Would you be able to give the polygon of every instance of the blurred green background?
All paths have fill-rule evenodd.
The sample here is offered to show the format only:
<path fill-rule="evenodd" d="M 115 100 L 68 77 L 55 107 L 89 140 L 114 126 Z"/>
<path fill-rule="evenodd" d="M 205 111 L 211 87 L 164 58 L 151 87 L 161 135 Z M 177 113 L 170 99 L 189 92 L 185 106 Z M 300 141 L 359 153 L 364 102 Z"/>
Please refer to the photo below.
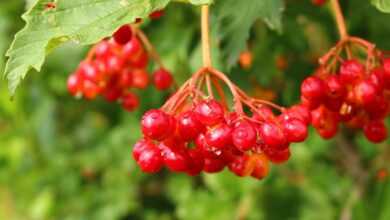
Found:
<path fill-rule="evenodd" d="M 280 166 L 273 166 L 270 176 L 262 181 L 246 178 L 238 178 L 229 172 L 191 177 L 164 171 L 156 175 L 147 175 L 142 173 L 131 158 L 131 146 L 140 137 L 139 126 L 140 117 L 145 110 L 158 107 L 169 94 L 157 92 L 152 86 L 145 91 L 138 91 L 142 101 L 141 107 L 134 113 L 124 112 L 119 105 L 109 104 L 100 99 L 93 101 L 77 100 L 66 93 L 66 79 L 84 57 L 88 49 L 75 44 L 66 44 L 51 54 L 40 73 L 32 72 L 22 84 L 13 100 L 10 99 L 5 80 L 0 81 L 0 220 L 35 220 L 56 219 L 77 220 L 140 219 L 227 220 L 231 219 L 278 220 L 329 220 L 334 219 L 349 220 L 390 220 L 390 186 L 386 170 L 390 168 L 390 151 L 389 142 L 378 145 L 369 144 L 360 133 L 344 133 L 329 141 L 324 141 L 313 133 L 304 144 L 297 144 L 292 147 L 293 155 L 289 162 Z M 246 71 L 236 66 L 229 70 L 225 66 L 218 46 L 213 49 L 214 62 L 245 90 L 258 97 L 276 96 L 275 102 L 284 105 L 291 105 L 299 99 L 299 85 L 302 79 L 313 71 L 316 65 L 316 58 L 330 48 L 337 39 L 337 31 L 327 7 L 319 8 L 312 6 L 309 0 L 288 0 L 283 19 L 283 33 L 277 33 L 270 30 L 259 20 L 252 28 L 249 46 L 254 55 L 253 67 Z M 200 64 L 199 29 L 198 25 L 199 9 L 178 3 L 169 5 L 164 16 L 160 20 L 146 23 L 144 29 L 161 54 L 166 65 L 174 72 L 176 80 L 181 84 Z M 342 1 L 351 33 L 374 42 L 383 50 L 390 50 L 390 16 L 379 12 L 365 0 Z M 33 1 L 13 0 L 0 2 L 0 50 L 3 55 L 14 35 L 24 24 L 20 16 Z M 218 27 L 213 24 L 213 37 L 218 40 Z M 0 68 L 4 67 L 5 57 L 1 55 Z"/>

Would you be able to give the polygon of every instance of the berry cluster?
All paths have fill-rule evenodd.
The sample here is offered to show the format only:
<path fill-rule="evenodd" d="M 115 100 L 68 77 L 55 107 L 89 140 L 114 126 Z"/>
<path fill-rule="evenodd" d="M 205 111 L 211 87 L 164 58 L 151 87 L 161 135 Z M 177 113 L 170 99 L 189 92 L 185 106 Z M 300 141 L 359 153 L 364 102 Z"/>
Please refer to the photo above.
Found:
<path fill-rule="evenodd" d="M 131 90 L 136 89 L 145 89 L 149 83 L 149 75 L 146 69 L 149 62 L 149 56 L 140 39 L 136 33 L 140 30 L 135 31 L 128 25 L 124 25 L 115 32 L 112 39 L 104 40 L 93 47 L 85 60 L 81 62 L 77 70 L 68 79 L 68 90 L 73 96 L 84 97 L 89 100 L 94 99 L 99 95 L 103 96 L 108 102 L 113 102 L 118 101 L 125 110 L 132 111 L 139 105 L 139 100 L 136 94 Z M 161 67 L 153 73 L 153 83 L 158 90 L 164 90 L 169 88 L 173 82 L 173 76 L 165 69 Z"/>
<path fill-rule="evenodd" d="M 311 0 L 312 4 L 314 4 L 316 6 L 323 6 L 326 2 L 327 4 L 327 0 Z"/>
<path fill-rule="evenodd" d="M 343 123 L 350 128 L 362 129 L 367 139 L 375 143 L 384 141 L 387 137 L 387 129 L 384 123 L 384 119 L 389 115 L 390 73 L 390 59 L 383 59 L 380 51 L 374 50 L 374 46 L 367 42 L 360 39 L 351 37 L 348 41 L 342 41 L 320 60 L 321 65 L 313 76 L 306 78 L 301 85 L 301 98 L 303 103 L 311 109 L 312 120 L 312 124 L 323 138 L 332 138 L 338 131 L 339 123 Z M 367 49 L 367 58 L 363 64 L 352 52 L 350 47 L 346 48 L 346 42 L 350 43 L 349 45 L 358 45 Z M 341 55 L 344 48 L 346 53 L 347 59 L 343 60 Z"/>
<path fill-rule="evenodd" d="M 294 106 L 288 110 L 264 101 L 251 98 L 230 82 L 224 74 L 211 68 L 204 68 L 183 85 L 176 94 L 172 96 L 162 108 L 147 111 L 142 118 L 141 126 L 144 137 L 134 145 L 133 157 L 144 172 L 158 172 L 164 165 L 173 172 L 183 172 L 193 176 L 202 172 L 213 173 L 222 171 L 225 167 L 238 176 L 251 176 L 262 180 L 269 172 L 269 161 L 279 164 L 288 160 L 290 156 L 290 143 L 304 141 L 308 135 L 307 127 L 310 122 L 310 112 L 305 106 L 301 105 Z M 229 112 L 224 95 L 218 80 L 225 82 L 230 89 L 234 97 L 234 104 L 233 111 Z M 212 92 L 211 82 L 219 93 L 221 101 L 217 101 Z M 204 79 L 208 87 L 208 95 L 203 94 L 201 89 Z M 283 112 L 278 116 L 268 107 L 274 107 Z M 244 107 L 248 107 L 249 115 L 245 113 Z"/>

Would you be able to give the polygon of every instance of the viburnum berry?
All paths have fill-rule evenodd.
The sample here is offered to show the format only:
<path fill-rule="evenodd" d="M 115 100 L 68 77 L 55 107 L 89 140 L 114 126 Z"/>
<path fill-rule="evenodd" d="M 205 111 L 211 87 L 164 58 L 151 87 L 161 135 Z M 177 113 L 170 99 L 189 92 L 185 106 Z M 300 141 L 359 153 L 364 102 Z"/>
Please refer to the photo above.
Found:
<path fill-rule="evenodd" d="M 219 158 L 208 158 L 206 157 L 204 161 L 204 165 L 203 170 L 207 173 L 216 173 L 221 171 L 225 168 L 226 164 L 224 160 Z"/>
<path fill-rule="evenodd" d="M 194 111 L 196 115 L 196 116 L 201 123 L 205 125 L 210 126 L 217 124 L 223 121 L 224 119 L 224 111 L 222 105 L 214 100 L 210 99 L 212 100 L 208 100 L 202 101 L 196 105 Z"/>
<path fill-rule="evenodd" d="M 153 12 L 148 16 L 152 19 L 158 19 L 162 16 L 164 15 L 164 10 L 158 10 Z"/>
<path fill-rule="evenodd" d="M 343 62 L 340 67 L 340 78 L 342 82 L 347 83 L 352 83 L 362 78 L 364 71 L 364 67 L 358 60 L 352 59 L 353 60 L 348 60 Z"/>
<path fill-rule="evenodd" d="M 308 132 L 307 125 L 302 121 L 298 119 L 293 118 L 291 119 L 283 120 L 281 123 L 286 137 L 288 142 L 300 142 L 304 141 L 307 137 L 308 136 Z"/>
<path fill-rule="evenodd" d="M 369 140 L 375 143 L 379 143 L 383 141 L 387 138 L 387 129 L 383 121 L 371 121 L 365 125 L 363 129 L 364 133 L 368 140 Z"/>
<path fill-rule="evenodd" d="M 132 83 L 135 88 L 144 89 L 148 86 L 149 82 L 149 77 L 145 70 L 139 69 L 137 69 L 133 71 L 133 78 Z"/>
<path fill-rule="evenodd" d="M 255 146 L 257 139 L 257 134 L 255 129 L 250 123 L 246 121 L 242 121 L 237 124 L 234 129 L 232 133 L 232 140 L 234 145 L 238 150 L 242 151 L 246 151 L 250 149 L 254 146 Z"/>
<path fill-rule="evenodd" d="M 317 6 L 321 6 L 325 4 L 327 1 L 328 0 L 311 0 L 312 3 Z"/>
<path fill-rule="evenodd" d="M 82 83 L 80 79 L 80 76 L 76 74 L 71 74 L 73 75 L 69 76 L 67 83 L 67 86 L 69 93 L 75 96 L 81 91 L 82 87 Z"/>
<path fill-rule="evenodd" d="M 327 86 L 324 82 L 324 81 L 317 77 L 313 76 L 306 78 L 303 82 L 301 86 L 301 92 L 304 97 L 310 101 L 313 100 L 320 100 L 324 98 L 326 94 L 327 90 Z"/>
<path fill-rule="evenodd" d="M 261 125 L 259 134 L 265 144 L 272 148 L 278 149 L 281 148 L 285 148 L 287 141 L 285 134 L 282 129 L 278 124 L 270 122 L 266 122 Z"/>
<path fill-rule="evenodd" d="M 199 135 L 204 129 L 204 127 L 199 121 L 195 115 L 196 114 L 192 111 L 188 111 L 183 113 L 178 117 L 178 131 L 180 138 L 184 141 L 188 141 L 196 139 Z"/>
<path fill-rule="evenodd" d="M 141 121 L 142 131 L 145 136 L 154 140 L 162 140 L 169 136 L 174 129 L 175 124 L 172 124 L 172 120 L 171 120 L 169 115 L 160 110 L 150 110 L 144 114 Z"/>
<path fill-rule="evenodd" d="M 133 35 L 131 27 L 128 25 L 122 25 L 113 35 L 113 39 L 114 37 L 115 42 L 121 45 L 125 45 L 127 43 L 132 39 L 132 35 Z"/>
<path fill-rule="evenodd" d="M 186 151 L 180 145 L 182 144 L 179 144 L 173 140 L 168 140 L 166 141 L 160 142 L 159 147 L 161 149 L 164 162 L 164 163 L 167 167 L 169 169 L 174 172 L 183 172 L 187 170 L 189 157 Z"/>
<path fill-rule="evenodd" d="M 163 160 L 162 158 L 160 149 L 152 143 L 148 143 L 143 146 L 142 150 L 138 153 L 136 153 L 138 160 L 136 160 L 140 167 L 143 172 L 152 173 L 158 172 L 162 167 L 163 165 Z"/>
<path fill-rule="evenodd" d="M 218 149 L 223 149 L 230 145 L 232 141 L 232 129 L 225 123 L 221 123 L 210 129 L 206 132 L 205 140 L 207 145 Z"/>
<path fill-rule="evenodd" d="M 166 70 L 162 68 L 156 70 L 153 75 L 153 80 L 155 87 L 159 90 L 163 90 L 167 89 L 171 86 L 173 82 L 173 78 L 171 74 Z"/>
<path fill-rule="evenodd" d="M 134 111 L 139 105 L 139 101 L 138 96 L 130 92 L 128 92 L 121 97 L 122 101 L 122 107 L 126 110 L 130 112 Z"/>

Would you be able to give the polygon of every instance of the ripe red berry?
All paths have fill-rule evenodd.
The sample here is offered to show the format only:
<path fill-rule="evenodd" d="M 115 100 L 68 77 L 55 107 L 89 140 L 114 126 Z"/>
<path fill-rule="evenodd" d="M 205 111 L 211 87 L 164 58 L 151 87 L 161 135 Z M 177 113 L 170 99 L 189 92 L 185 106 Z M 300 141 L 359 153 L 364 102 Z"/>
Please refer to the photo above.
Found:
<path fill-rule="evenodd" d="M 281 116 L 282 119 L 283 117 L 283 120 L 292 119 L 298 119 L 305 123 L 306 125 L 310 124 L 311 120 L 311 115 L 310 111 L 308 107 L 302 104 L 298 104 L 300 105 L 295 105 L 286 110 Z"/>
<path fill-rule="evenodd" d="M 103 58 L 110 54 L 111 52 L 110 43 L 106 40 L 104 40 L 102 41 L 96 45 L 94 49 L 95 55 L 98 58 Z"/>
<path fill-rule="evenodd" d="M 291 149 L 287 148 L 285 150 L 269 152 L 265 152 L 267 157 L 272 163 L 277 164 L 281 164 L 285 162 L 290 158 L 291 154 L 290 150 Z"/>
<path fill-rule="evenodd" d="M 216 173 L 222 171 L 225 167 L 226 164 L 224 160 L 219 158 L 205 158 L 204 162 L 204 166 L 203 170 L 208 173 Z"/>
<path fill-rule="evenodd" d="M 67 82 L 67 86 L 68 90 L 71 95 L 75 96 L 79 93 L 82 88 L 82 82 L 79 75 L 75 73 L 71 75 L 70 75 Z"/>
<path fill-rule="evenodd" d="M 206 139 L 204 134 L 201 133 L 197 138 L 196 137 L 195 144 L 196 148 L 200 150 L 204 156 L 204 157 L 215 158 L 219 157 L 222 153 L 223 152 L 219 149 L 214 148 L 210 146 L 206 143 Z"/>
<path fill-rule="evenodd" d="M 372 70 L 368 80 L 376 87 L 377 92 L 382 92 L 385 86 L 385 81 L 384 77 L 385 73 L 383 68 L 379 67 Z"/>
<path fill-rule="evenodd" d="M 256 130 L 250 123 L 246 121 L 242 121 L 237 124 L 234 129 L 232 133 L 232 140 L 234 145 L 238 150 L 242 151 L 246 151 L 250 149 L 255 146 L 257 139 L 257 134 Z"/>
<path fill-rule="evenodd" d="M 377 91 L 375 85 L 368 80 L 364 80 L 355 85 L 354 89 L 354 93 L 357 104 L 368 105 L 374 101 L 376 97 L 377 93 Z"/>
<path fill-rule="evenodd" d="M 192 111 L 188 111 L 183 113 L 178 117 L 178 131 L 180 138 L 184 141 L 188 141 L 196 139 L 200 133 L 204 130 L 204 126 L 200 123 L 195 115 Z"/>
<path fill-rule="evenodd" d="M 170 72 L 162 68 L 161 68 L 154 72 L 153 76 L 153 80 L 155 87 L 159 90 L 163 90 L 167 89 L 171 86 L 173 82 L 173 78 Z"/>
<path fill-rule="evenodd" d="M 133 74 L 131 70 L 129 69 L 125 69 L 120 72 L 118 81 L 117 83 L 119 87 L 124 88 L 129 88 L 133 86 Z"/>
<path fill-rule="evenodd" d="M 253 170 L 253 168 L 252 166 L 251 168 L 249 163 L 250 157 L 246 154 L 241 155 L 243 156 L 238 156 L 234 158 L 234 160 L 230 163 L 228 165 L 229 170 L 238 176 L 242 177 L 247 176 L 251 174 Z"/>
<path fill-rule="evenodd" d="M 84 80 L 83 82 L 82 89 L 83 96 L 87 99 L 91 100 L 92 99 L 96 98 L 98 94 L 99 94 L 101 89 L 100 88 L 97 84 L 93 82 L 88 80 Z"/>
<path fill-rule="evenodd" d="M 378 121 L 371 121 L 365 125 L 363 129 L 364 133 L 368 140 L 369 140 L 374 143 L 378 143 L 382 142 L 387 139 L 387 129 L 383 121 L 376 120 Z"/>
<path fill-rule="evenodd" d="M 143 148 L 140 154 L 139 154 L 137 162 L 143 172 L 149 173 L 153 173 L 157 172 L 162 168 L 163 164 L 163 162 L 160 149 L 156 146 L 153 144 L 145 144 Z"/>
<path fill-rule="evenodd" d="M 149 16 L 149 18 L 154 19 L 158 19 L 162 16 L 164 15 L 164 10 L 159 10 L 152 12 Z"/>
<path fill-rule="evenodd" d="M 195 148 L 196 149 L 190 149 L 188 152 L 189 158 L 191 158 L 187 162 L 188 167 L 187 172 L 189 175 L 194 176 L 200 174 L 204 167 L 204 158 L 201 151 L 200 150 Z"/>
<path fill-rule="evenodd" d="M 91 62 L 82 62 L 81 64 L 80 62 L 79 70 L 78 70 L 80 75 L 85 79 L 89 80 L 95 83 L 97 83 L 101 81 L 102 75 L 97 69 Z"/>
<path fill-rule="evenodd" d="M 130 112 L 134 111 L 139 105 L 139 101 L 138 96 L 130 92 L 128 92 L 121 97 L 122 101 L 122 107 L 126 110 Z"/>
<path fill-rule="evenodd" d="M 287 145 L 287 140 L 285 135 L 281 127 L 278 125 L 272 122 L 264 122 L 260 127 L 260 129 L 259 134 L 263 142 L 271 148 L 276 149 L 283 148 Z"/>
<path fill-rule="evenodd" d="M 143 116 L 141 122 L 142 131 L 145 136 L 150 138 L 154 140 L 158 140 L 160 141 L 166 138 L 170 135 L 171 135 L 173 130 L 174 130 L 172 123 L 171 116 L 160 110 L 154 109 L 146 112 Z"/>
<path fill-rule="evenodd" d="M 283 130 L 287 139 L 288 142 L 300 142 L 304 141 L 307 137 L 308 136 L 308 132 L 307 125 L 302 121 L 298 119 L 289 119 L 287 120 L 283 120 L 281 123 L 283 127 Z"/>
<path fill-rule="evenodd" d="M 224 110 L 221 104 L 213 99 L 208 99 L 210 100 L 204 100 L 198 103 L 195 107 L 194 111 L 196 115 L 196 116 L 201 123 L 208 126 L 212 126 L 224 121 Z"/>
<path fill-rule="evenodd" d="M 140 89 L 144 89 L 148 86 L 149 82 L 149 77 L 146 71 L 142 69 L 137 69 L 133 71 L 133 78 L 132 83 L 133 87 Z"/>
<path fill-rule="evenodd" d="M 310 0 L 313 2 L 311 3 L 317 6 L 321 6 L 324 5 L 327 1 L 328 0 Z"/>
<path fill-rule="evenodd" d="M 125 45 L 127 43 L 131 40 L 133 35 L 131 27 L 128 25 L 122 25 L 113 35 L 113 39 L 114 37 L 115 42 L 121 45 Z"/>
<path fill-rule="evenodd" d="M 145 139 L 142 139 L 135 143 L 135 144 L 133 148 L 132 154 L 135 161 L 138 161 L 140 156 L 144 149 L 146 145 L 150 145 L 147 147 L 154 147 L 152 142 Z"/>
<path fill-rule="evenodd" d="M 340 78 L 342 82 L 347 83 L 353 83 L 362 78 L 362 77 L 364 73 L 364 66 L 358 60 L 352 59 L 343 62 L 340 67 Z"/>
<path fill-rule="evenodd" d="M 132 56 L 130 60 L 131 65 L 135 68 L 143 69 L 147 67 L 149 59 L 148 54 L 146 52 L 142 51 L 136 56 Z"/>
<path fill-rule="evenodd" d="M 143 51 L 142 45 L 137 37 L 133 37 L 128 43 L 123 46 L 122 51 L 122 57 L 127 60 L 131 60 L 131 58 L 135 56 L 139 56 Z"/>
<path fill-rule="evenodd" d="M 338 75 L 332 75 L 328 77 L 325 82 L 327 83 L 328 91 L 328 96 L 332 98 L 343 98 L 346 96 L 347 92 L 345 85 L 343 85 Z"/>
<path fill-rule="evenodd" d="M 262 107 L 258 108 L 256 112 L 254 112 L 252 118 L 257 121 L 259 121 L 261 122 L 274 120 L 275 116 L 273 112 L 269 107 L 265 106 L 260 106 Z"/>
<path fill-rule="evenodd" d="M 115 74 L 120 73 L 123 68 L 124 68 L 125 64 L 125 60 L 122 58 L 116 55 L 110 55 L 105 58 L 105 64 L 107 69 L 107 73 L 111 74 Z"/>
<path fill-rule="evenodd" d="M 304 80 L 301 86 L 301 92 L 302 96 L 303 96 L 310 101 L 313 100 L 319 100 L 323 99 L 326 95 L 328 90 L 327 91 L 327 86 L 323 80 L 315 76 L 310 76 Z"/>
<path fill-rule="evenodd" d="M 173 140 L 167 140 L 169 141 L 160 142 L 159 147 L 161 149 L 164 162 L 168 169 L 174 172 L 183 172 L 187 170 L 188 169 L 188 165 L 189 157 L 185 149 Z"/>
<path fill-rule="evenodd" d="M 262 179 L 268 175 L 269 171 L 269 160 L 266 155 L 262 154 L 256 154 L 251 157 L 255 157 L 254 164 L 254 168 L 251 174 L 251 176 L 257 179 Z"/>
<path fill-rule="evenodd" d="M 122 89 L 114 87 L 106 87 L 103 93 L 104 94 L 102 94 L 106 101 L 110 102 L 114 102 L 118 100 L 122 95 Z"/>
<path fill-rule="evenodd" d="M 322 106 L 315 110 L 313 110 L 311 115 L 312 117 L 312 123 L 313 127 L 315 127 L 320 135 L 322 137 L 325 139 L 329 139 L 336 135 L 336 134 L 338 130 L 338 118 L 336 114 L 337 113 L 333 113 Z"/>
<path fill-rule="evenodd" d="M 223 149 L 227 147 L 231 144 L 232 138 L 232 130 L 227 124 L 223 123 L 221 123 L 212 128 L 206 132 L 205 138 L 207 145 L 218 149 Z"/>

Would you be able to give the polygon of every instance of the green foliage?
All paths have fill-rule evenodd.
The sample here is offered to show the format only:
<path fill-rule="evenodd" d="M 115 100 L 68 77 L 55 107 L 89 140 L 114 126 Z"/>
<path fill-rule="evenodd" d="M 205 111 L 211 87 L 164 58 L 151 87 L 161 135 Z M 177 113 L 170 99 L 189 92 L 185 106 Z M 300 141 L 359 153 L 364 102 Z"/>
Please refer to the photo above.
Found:
<path fill-rule="evenodd" d="M 387 13 L 390 13 L 390 1 L 388 0 L 371 0 L 374 5 L 380 10 Z"/>
<path fill-rule="evenodd" d="M 345 208 L 355 220 L 379 219 L 384 220 L 390 219 L 390 179 L 379 181 L 376 177 L 377 170 L 382 167 L 390 168 L 387 160 L 378 160 L 389 153 L 389 143 L 377 145 L 368 143 L 359 133 L 346 138 L 360 157 L 367 176 L 367 182 L 363 196 L 350 207 L 346 206 L 357 186 L 356 178 L 349 171 L 353 168 L 343 165 L 348 156 L 340 150 L 340 137 L 329 141 L 323 140 L 313 133 L 306 142 L 292 146 L 293 156 L 287 164 L 271 167 L 271 175 L 263 181 L 246 178 L 237 178 L 229 172 L 191 177 L 165 171 L 156 175 L 147 175 L 142 173 L 131 158 L 131 147 L 140 136 L 139 121 L 143 112 L 150 108 L 157 108 L 169 94 L 157 92 L 153 87 L 138 93 L 142 99 L 140 109 L 133 113 L 124 112 L 119 105 L 107 103 L 99 99 L 94 101 L 76 100 L 67 93 L 65 83 L 69 74 L 76 68 L 88 49 L 73 42 L 91 43 L 111 33 L 121 24 L 133 19 L 121 16 L 118 21 L 108 25 L 110 18 L 99 24 L 102 30 L 88 29 L 93 36 L 84 31 L 72 32 L 69 27 L 55 33 L 45 30 L 34 36 L 58 38 L 67 29 L 68 42 L 49 55 L 40 73 L 30 74 L 11 102 L 3 79 L 0 83 L 0 219 L 11 220 L 83 220 L 87 219 L 100 220 L 158 220 L 189 219 L 231 220 L 236 219 L 261 220 L 283 220 L 288 219 L 311 220 L 337 220 Z M 275 102 L 282 105 L 290 105 L 298 100 L 299 85 L 303 77 L 313 72 L 316 63 L 313 59 L 326 51 L 337 39 L 337 32 L 328 9 L 311 6 L 310 1 L 288 1 L 283 16 L 283 33 L 279 34 L 264 23 L 262 13 L 254 13 L 261 7 L 254 4 L 266 4 L 270 7 L 267 13 L 276 13 L 276 1 L 235 1 L 232 7 L 225 6 L 222 0 L 216 0 L 212 6 L 213 16 L 212 27 L 214 64 L 221 69 L 227 69 L 228 44 L 235 56 L 244 48 L 247 38 L 254 57 L 253 67 L 245 71 L 236 65 L 236 59 L 228 58 L 233 66 L 229 74 L 233 81 L 252 94 L 257 87 L 271 89 L 277 96 Z M 199 27 L 199 8 L 191 5 L 174 3 L 167 6 L 165 16 L 158 21 L 148 22 L 142 27 L 155 45 L 167 67 L 173 71 L 179 84 L 188 78 L 190 74 L 200 66 Z M 390 34 L 389 15 L 380 12 L 364 0 L 354 0 L 343 6 L 351 33 L 374 42 L 382 49 L 390 50 L 388 38 Z M 16 32 L 24 26 L 19 18 L 26 7 L 23 0 L 0 1 L 0 51 L 4 53 Z M 44 45 L 42 52 L 22 47 L 20 62 L 26 68 L 36 59 L 47 55 Z M 86 14 L 91 19 L 77 19 L 76 25 L 82 21 L 90 24 L 101 12 L 112 10 L 119 1 L 110 6 L 106 5 L 107 0 L 87 2 L 103 2 L 93 12 Z M 31 10 L 38 13 L 26 18 L 47 18 L 51 12 L 40 14 L 39 10 L 44 1 L 39 1 Z M 239 9 L 244 10 L 241 2 L 254 2 L 253 11 L 246 19 L 246 13 L 238 14 Z M 214 26 L 226 19 L 238 20 L 246 27 L 229 26 Z M 284 71 L 276 67 L 275 62 L 281 54 L 288 62 Z M 59 8 L 86 1 L 61 0 Z M 225 36 L 231 27 L 246 33 L 232 33 L 235 37 Z M 33 19 L 29 27 L 44 21 Z M 67 21 L 76 20 L 75 15 L 68 15 Z M 50 48 L 59 42 L 49 39 Z M 33 36 L 25 31 L 17 36 Z M 281 27 L 275 19 L 274 27 Z M 148 12 L 140 12 L 144 17 Z"/>

